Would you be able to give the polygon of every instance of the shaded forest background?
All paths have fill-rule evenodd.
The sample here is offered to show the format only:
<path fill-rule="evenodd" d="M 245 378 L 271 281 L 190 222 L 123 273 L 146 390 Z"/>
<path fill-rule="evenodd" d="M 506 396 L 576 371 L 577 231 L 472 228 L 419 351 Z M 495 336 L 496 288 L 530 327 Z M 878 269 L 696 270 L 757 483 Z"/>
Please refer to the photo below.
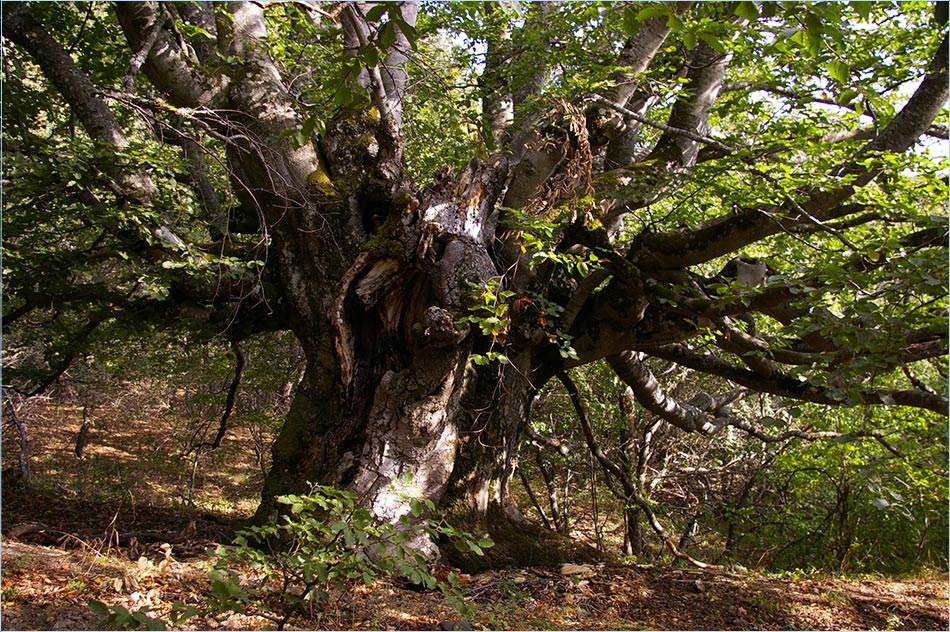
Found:
<path fill-rule="evenodd" d="M 596 366 L 576 379 L 599 431 L 635 440 L 650 495 L 662 520 L 679 536 L 678 548 L 697 559 L 726 565 L 724 569 L 703 571 L 675 561 L 653 532 L 618 503 L 577 435 L 569 394 L 558 388 L 543 395 L 537 419 L 559 442 L 531 444 L 523 462 L 517 494 L 527 515 L 613 556 L 623 565 L 576 567 L 574 576 L 544 565 L 461 577 L 470 623 L 477 629 L 938 629 L 946 628 L 946 477 L 922 466 L 926 451 L 902 469 L 878 442 L 831 440 L 831 446 L 791 439 L 750 450 L 745 438 L 732 444 L 670 432 L 632 413 L 626 391 Z M 166 617 L 172 599 L 194 600 L 211 590 L 206 573 L 218 543 L 226 543 L 254 512 L 269 461 L 269 447 L 291 396 L 286 376 L 300 369 L 296 346 L 285 336 L 264 336 L 245 346 L 244 379 L 220 447 L 210 449 L 233 378 L 234 358 L 228 345 L 182 341 L 158 334 L 120 345 L 109 344 L 73 369 L 49 397 L 7 401 L 30 439 L 30 482 L 17 476 L 20 437 L 13 423 L 4 423 L 3 550 L 3 629 L 102 629 L 103 620 L 86 605 L 90 598 L 124 610 Z M 294 620 L 305 629 L 434 629 L 460 615 L 438 592 L 420 592 L 388 579 L 335 591 L 328 606 Z M 266 620 L 234 613 L 190 620 L 182 629 L 252 629 L 273 624 Z M 81 458 L 76 458 L 76 440 L 86 420 L 92 422 Z M 929 457 L 939 464 L 940 444 Z M 133 619 L 123 627 L 145 627 Z"/>
<path fill-rule="evenodd" d="M 856 411 L 804 405 L 777 410 L 766 396 L 741 403 L 748 416 L 794 415 L 801 428 L 828 430 L 831 437 L 806 441 L 795 435 L 767 442 L 683 434 L 635 406 L 628 389 L 597 362 L 576 372 L 575 383 L 597 435 L 615 443 L 638 479 L 683 552 L 705 562 L 735 564 L 762 570 L 903 573 L 946 566 L 948 529 L 945 424 L 926 412 L 903 411 L 899 418 L 877 409 L 862 410 L 862 423 L 888 434 L 911 430 L 914 436 L 932 436 L 932 443 L 890 443 L 848 434 Z M 147 336 L 100 340 L 47 397 L 24 401 L 7 392 L 3 460 L 5 481 L 22 486 L 18 476 L 21 440 L 11 414 L 14 410 L 26 433 L 56 438 L 30 447 L 33 494 L 55 513 L 56 497 L 80 498 L 124 519 L 145 507 L 175 508 L 185 514 L 218 513 L 238 521 L 254 512 L 261 483 L 269 465 L 270 447 L 292 398 L 293 378 L 302 372 L 302 355 L 289 335 L 264 334 L 244 345 L 243 375 L 219 449 L 213 447 L 234 378 L 234 353 L 226 342 L 181 339 L 155 331 Z M 639 510 L 625 507 L 587 448 L 570 394 L 558 383 L 539 395 L 531 425 L 534 430 L 519 467 L 517 492 L 525 514 L 548 527 L 627 561 L 664 564 L 672 559 Z M 139 464 L 133 467 L 121 457 L 94 451 L 120 440 L 112 434 L 123 418 L 136 421 L 121 439 L 140 443 Z M 681 394 L 724 386 L 692 383 L 673 366 L 658 366 Z M 205 478 L 228 462 L 234 465 L 236 479 L 216 485 Z M 85 418 L 92 422 L 84 459 L 72 455 Z M 66 476 L 59 462 L 66 453 L 77 461 L 79 476 Z"/>

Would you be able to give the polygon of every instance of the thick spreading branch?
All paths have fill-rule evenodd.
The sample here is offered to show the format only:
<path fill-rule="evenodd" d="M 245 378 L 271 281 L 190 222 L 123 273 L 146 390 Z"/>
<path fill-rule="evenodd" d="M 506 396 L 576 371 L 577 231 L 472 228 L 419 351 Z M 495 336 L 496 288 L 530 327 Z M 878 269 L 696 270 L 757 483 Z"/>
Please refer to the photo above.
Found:
<path fill-rule="evenodd" d="M 637 123 L 644 123 L 641 116 L 626 109 L 628 103 L 641 87 L 641 76 L 650 66 L 671 31 L 668 20 L 665 16 L 647 19 L 643 22 L 634 36 L 627 39 L 618 56 L 616 65 L 622 67 L 607 77 L 612 86 L 598 95 L 592 100 L 599 105 L 588 112 L 588 123 L 591 129 L 592 142 L 602 145 L 614 140 L 621 134 L 635 131 L 626 128 L 636 126 L 618 116 L 609 116 L 603 108 L 608 108 L 626 116 Z M 693 2 L 678 2 L 675 6 L 674 12 L 680 16 L 689 9 Z"/>
<path fill-rule="evenodd" d="M 228 73 L 216 72 L 217 60 L 210 59 L 211 51 L 202 47 L 203 64 L 209 66 L 208 71 L 200 70 L 199 61 L 192 50 L 168 28 L 171 24 L 170 17 L 159 2 L 116 2 L 113 8 L 131 49 L 145 55 L 144 63 L 140 66 L 152 84 L 175 104 L 187 107 L 218 107 L 222 105 L 229 81 Z M 138 59 L 136 55 L 129 72 L 130 76 L 137 72 Z M 203 16 L 194 15 L 199 24 L 210 26 Z M 234 3 L 244 5 L 251 3 Z"/>
<path fill-rule="evenodd" d="M 48 79 L 70 105 L 83 127 L 91 138 L 113 145 L 119 150 L 128 147 L 128 140 L 114 116 L 103 100 L 97 97 L 98 90 L 85 74 L 78 67 L 69 53 L 47 33 L 45 29 L 35 21 L 26 4 L 9 2 L 3 5 L 2 33 L 4 37 L 23 47 L 34 59 Z"/>
<path fill-rule="evenodd" d="M 706 411 L 691 405 L 679 403 L 665 392 L 657 379 L 642 361 L 637 352 L 626 351 L 605 358 L 621 380 L 631 388 L 638 402 L 645 408 L 675 426 L 689 432 L 697 431 L 708 434 L 717 432 L 719 427 L 711 421 Z"/>
<path fill-rule="evenodd" d="M 948 96 L 947 65 L 948 50 L 946 37 L 940 45 L 920 85 L 894 119 L 872 140 L 856 153 L 853 160 L 833 170 L 834 175 L 842 179 L 842 186 L 802 192 L 796 202 L 767 208 L 755 208 L 720 217 L 693 231 L 670 233 L 646 233 L 640 236 L 638 259 L 641 266 L 667 269 L 696 265 L 724 255 L 782 231 L 791 231 L 801 225 L 814 224 L 815 219 L 825 222 L 845 216 L 850 209 L 844 202 L 853 195 L 858 187 L 865 185 L 881 173 L 883 168 L 865 160 L 880 152 L 903 152 L 912 147 L 919 137 L 927 132 L 946 103 Z M 674 125 L 685 129 L 689 126 Z"/>
<path fill-rule="evenodd" d="M 757 391 L 808 402 L 834 406 L 870 404 L 877 405 L 901 405 L 926 409 L 946 416 L 950 410 L 950 402 L 945 397 L 921 390 L 888 388 L 854 388 L 848 394 L 855 399 L 844 402 L 836 392 L 801 381 L 785 374 L 761 375 L 751 370 L 733 364 L 709 354 L 700 354 L 682 345 L 668 345 L 649 350 L 651 354 L 692 369 L 722 377 L 732 382 Z"/>

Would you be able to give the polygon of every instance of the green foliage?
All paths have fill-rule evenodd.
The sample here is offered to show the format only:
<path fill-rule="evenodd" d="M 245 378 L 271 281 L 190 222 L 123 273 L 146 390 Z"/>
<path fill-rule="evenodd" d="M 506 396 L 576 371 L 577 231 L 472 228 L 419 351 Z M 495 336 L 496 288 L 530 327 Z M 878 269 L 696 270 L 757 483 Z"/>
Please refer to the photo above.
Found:
<path fill-rule="evenodd" d="M 513 292 L 500 289 L 500 285 L 497 279 L 491 279 L 481 286 L 469 281 L 470 287 L 476 292 L 476 298 L 475 303 L 469 307 L 470 314 L 459 319 L 457 324 L 464 326 L 467 322 L 476 325 L 484 336 L 490 340 L 490 348 L 483 354 L 473 353 L 470 357 L 475 364 L 482 365 L 495 361 L 505 364 L 509 361 L 503 350 L 510 323 L 508 312 L 511 300 L 517 295 Z"/>
<path fill-rule="evenodd" d="M 105 629 L 116 630 L 168 630 L 165 620 L 159 617 L 153 617 L 148 614 L 153 611 L 147 606 L 133 612 L 120 605 L 109 606 L 96 600 L 89 600 L 87 603 L 91 611 L 100 618 L 100 623 Z"/>
<path fill-rule="evenodd" d="M 845 432 L 839 440 L 829 443 L 797 444 L 777 453 L 771 466 L 755 478 L 756 502 L 745 502 L 734 515 L 741 523 L 738 550 L 748 560 L 770 569 L 820 569 L 837 571 L 903 573 L 929 567 L 944 567 L 947 562 L 947 516 L 948 482 L 944 472 L 947 441 L 945 424 L 930 413 L 907 410 L 898 416 L 869 410 L 856 429 L 849 415 L 818 410 L 811 406 L 797 408 L 798 422 Z M 873 440 L 861 440 L 846 432 L 863 427 L 882 429 L 896 449 L 907 455 L 901 459 Z"/>
<path fill-rule="evenodd" d="M 355 494 L 315 484 L 307 495 L 285 495 L 276 500 L 287 509 L 273 524 L 252 527 L 239 531 L 230 547 L 219 546 L 214 553 L 216 562 L 208 573 L 210 589 L 198 606 L 174 602 L 168 619 L 174 626 L 194 616 L 214 617 L 230 613 L 259 616 L 272 622 L 281 630 L 294 618 L 318 612 L 327 606 L 332 593 L 356 583 L 371 585 L 381 576 L 397 578 L 429 590 L 440 590 L 463 616 L 471 616 L 470 606 L 462 597 L 456 577 L 450 573 L 446 580 L 439 580 L 429 569 L 429 560 L 411 545 L 412 538 L 421 532 L 432 538 L 444 538 L 457 548 L 479 555 L 494 543 L 487 538 L 479 538 L 454 528 L 444 521 L 424 517 L 436 511 L 430 499 L 409 498 L 410 512 L 395 523 L 379 523 L 373 520 L 369 510 L 358 506 Z M 102 625 L 123 629 L 166 630 L 164 620 L 150 616 L 148 607 L 132 612 L 121 606 L 108 606 L 92 600 L 88 605 L 102 620 Z"/>
<path fill-rule="evenodd" d="M 947 432 L 945 420 L 932 412 L 906 409 L 837 409 L 781 402 L 758 396 L 732 405 L 732 412 L 776 435 L 794 428 L 840 433 L 827 440 L 762 443 L 730 428 L 713 437 L 680 433 L 636 405 L 608 366 L 598 362 L 571 371 L 583 397 L 595 437 L 609 457 L 642 481 L 643 491 L 666 529 L 677 537 L 680 549 L 704 561 L 728 562 L 775 571 L 818 570 L 854 573 L 910 573 L 924 569 L 945 567 L 948 557 L 948 481 L 946 476 Z M 540 393 L 532 412 L 531 426 L 547 440 L 572 450 L 553 450 L 548 442 L 531 442 L 519 465 L 553 527 L 584 533 L 587 540 L 596 545 L 598 528 L 618 541 L 635 536 L 628 549 L 639 562 L 656 561 L 668 554 L 638 511 L 626 512 L 623 494 L 598 468 L 592 469 L 576 419 L 576 411 L 560 386 L 551 384 Z M 698 391 L 721 392 L 726 385 L 656 362 L 651 364 L 655 374 L 664 376 L 666 392 L 681 402 L 689 401 Z M 870 430 L 880 432 L 890 447 L 860 434 Z M 591 521 L 594 493 L 601 521 L 599 528 Z M 640 520 L 640 529 L 624 532 L 626 520 Z M 533 504 L 523 510 L 541 518 Z M 593 489 L 580 473 L 588 474 L 595 483 Z M 554 490 L 557 508 L 546 498 Z"/>
<path fill-rule="evenodd" d="M 477 99 L 467 88 L 468 84 L 477 80 L 464 62 L 468 52 L 463 45 L 454 42 L 449 34 L 440 31 L 426 12 L 419 16 L 419 38 L 416 52 L 411 63 L 420 78 L 409 87 L 405 98 L 407 157 L 410 173 L 417 182 L 425 182 L 440 165 L 449 164 L 458 173 L 473 156 L 487 157 L 487 144 L 481 133 L 479 104 Z"/>
<path fill-rule="evenodd" d="M 507 365 L 510 361 L 506 355 L 506 347 L 513 322 L 512 308 L 528 312 L 530 334 L 557 346 L 560 356 L 566 359 L 577 359 L 577 355 L 571 344 L 572 336 L 557 327 L 557 321 L 563 310 L 561 306 L 536 293 L 520 295 L 509 290 L 503 290 L 497 279 L 491 279 L 482 285 L 469 283 L 476 297 L 474 303 L 468 308 L 470 313 L 458 319 L 457 324 L 463 326 L 470 324 L 477 326 L 480 332 L 490 343 L 485 353 L 472 353 L 469 358 L 477 365 L 486 365 L 495 361 Z"/>

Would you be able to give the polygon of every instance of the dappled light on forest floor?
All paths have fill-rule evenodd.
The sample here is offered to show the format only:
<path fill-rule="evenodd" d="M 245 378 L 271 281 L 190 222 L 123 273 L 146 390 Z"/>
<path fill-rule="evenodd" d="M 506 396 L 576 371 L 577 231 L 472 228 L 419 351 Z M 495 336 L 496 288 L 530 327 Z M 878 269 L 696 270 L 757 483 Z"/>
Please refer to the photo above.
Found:
<path fill-rule="evenodd" d="M 671 568 L 626 566 L 597 569 L 596 576 L 581 580 L 561 575 L 557 569 L 537 568 L 487 572 L 467 578 L 464 585 L 475 612 L 471 622 L 473 629 L 856 629 L 947 629 L 947 576 L 895 579 L 816 576 L 777 578 L 757 574 L 713 573 Z M 5 540 L 3 550 L 3 629 L 97 629 L 97 620 L 86 606 L 86 599 L 95 599 L 133 609 L 149 604 L 159 616 L 174 601 L 207 589 L 204 573 L 205 556 L 174 562 L 164 576 L 152 568 L 162 557 L 154 548 L 143 555 L 154 564 L 128 560 L 122 549 L 103 555 L 81 547 L 66 550 Z M 334 595 L 324 611 L 299 618 L 295 629 L 438 629 L 439 623 L 459 616 L 438 593 L 411 590 L 384 580 L 367 587 L 361 586 Z M 216 621 L 200 618 L 189 621 L 185 629 L 259 629 L 268 622 L 238 614 Z"/>
<path fill-rule="evenodd" d="M 156 443 L 173 444 L 189 421 L 164 416 L 133 422 L 106 409 L 96 416 L 97 429 L 82 460 L 74 456 L 71 443 L 81 416 L 75 408 L 51 406 L 33 411 L 30 428 L 34 459 L 34 492 L 5 486 L 3 496 L 2 629 L 98 629 L 101 623 L 85 603 L 90 599 L 135 610 L 148 605 L 153 616 L 165 615 L 174 600 L 192 603 L 209 591 L 210 548 L 229 541 L 229 533 L 253 511 L 261 471 L 244 429 L 238 425 L 221 446 L 221 455 L 213 452 L 195 468 L 188 460 L 154 454 Z M 471 627 L 482 629 L 947 629 L 947 578 L 944 573 L 903 579 L 834 577 L 826 575 L 771 576 L 750 572 L 712 572 L 658 565 L 595 566 L 579 565 L 572 567 L 511 569 L 459 576 L 462 593 L 472 608 Z M 415 590 L 390 580 L 378 580 L 368 586 L 356 585 L 334 592 L 324 608 L 295 618 L 292 626 L 301 629 L 438 629 L 441 622 L 458 619 L 459 614 L 439 592 Z M 217 620 L 198 617 L 185 622 L 188 629 L 260 629 L 267 621 L 233 613 Z M 110 528 L 123 537 L 116 546 L 103 538 Z M 185 502 L 190 492 L 195 503 Z"/>

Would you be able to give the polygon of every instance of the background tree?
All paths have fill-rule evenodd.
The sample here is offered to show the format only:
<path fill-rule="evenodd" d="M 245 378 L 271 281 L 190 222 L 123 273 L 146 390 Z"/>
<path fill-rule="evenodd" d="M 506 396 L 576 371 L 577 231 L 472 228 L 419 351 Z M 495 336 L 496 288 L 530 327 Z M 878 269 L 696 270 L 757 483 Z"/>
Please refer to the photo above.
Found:
<path fill-rule="evenodd" d="M 226 338 L 234 346 L 263 331 L 292 331 L 307 365 L 279 434 L 257 519 L 270 517 L 276 496 L 318 481 L 353 490 L 380 521 L 408 514 L 407 493 L 422 495 L 497 536 L 489 564 L 552 558 L 523 524 L 511 488 L 535 394 L 556 375 L 573 392 L 568 371 L 603 358 L 644 409 L 681 431 L 727 436 L 730 428 L 768 443 L 800 433 L 798 415 L 738 414 L 735 404 L 754 395 L 854 410 L 880 405 L 892 414 L 861 414 L 857 434 L 894 448 L 886 420 L 908 406 L 924 415 L 947 415 L 944 379 L 938 374 L 947 352 L 945 162 L 927 143 L 946 138 L 947 20 L 925 4 L 686 3 L 660 4 L 164 3 L 56 5 L 4 3 L 6 380 L 25 393 L 48 389 L 94 343 L 153 326 Z M 684 399 L 657 378 L 658 360 L 728 381 Z M 594 428 L 584 428 L 587 446 L 597 453 Z M 414 545 L 435 552 L 422 534 Z"/>

